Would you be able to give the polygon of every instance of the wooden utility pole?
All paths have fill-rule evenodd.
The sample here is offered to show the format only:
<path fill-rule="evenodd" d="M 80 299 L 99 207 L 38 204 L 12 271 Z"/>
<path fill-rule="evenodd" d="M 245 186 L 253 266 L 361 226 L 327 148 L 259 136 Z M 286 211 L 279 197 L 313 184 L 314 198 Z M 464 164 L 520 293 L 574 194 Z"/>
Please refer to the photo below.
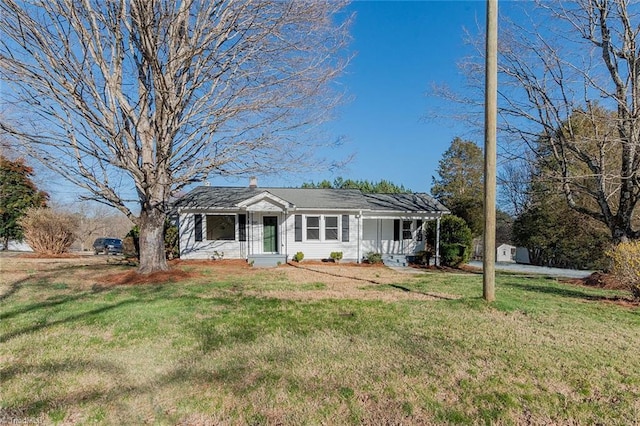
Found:
<path fill-rule="evenodd" d="M 497 150 L 496 146 L 497 128 L 497 18 L 498 0 L 486 0 L 486 29 L 485 108 L 485 137 L 484 152 L 485 156 L 484 175 L 484 242 L 483 265 L 483 297 L 488 302 L 495 302 L 495 265 L 496 247 L 495 243 L 496 235 L 496 164 Z"/>

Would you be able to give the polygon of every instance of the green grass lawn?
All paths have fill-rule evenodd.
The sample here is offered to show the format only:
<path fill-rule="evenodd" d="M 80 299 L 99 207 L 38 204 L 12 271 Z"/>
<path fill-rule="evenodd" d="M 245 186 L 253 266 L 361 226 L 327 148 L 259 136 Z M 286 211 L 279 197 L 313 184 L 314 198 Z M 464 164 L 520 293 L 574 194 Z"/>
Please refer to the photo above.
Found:
<path fill-rule="evenodd" d="M 54 277 L 33 276 L 0 297 L 0 425 L 13 419 L 74 424 L 418 424 L 638 424 L 640 417 L 640 310 L 605 301 L 620 293 L 566 285 L 550 279 L 498 275 L 496 304 L 489 306 L 482 301 L 482 278 L 478 275 L 431 273 L 408 278 L 396 286 L 377 286 L 376 291 L 460 295 L 458 300 L 399 301 L 395 302 L 332 299 L 297 301 L 259 296 L 260 287 L 286 289 L 281 276 L 258 273 L 253 277 L 219 279 L 205 272 L 201 277 L 186 282 L 104 288 L 65 278 L 65 271 Z M 288 283 L 298 291 L 323 291 L 323 282 L 298 286 Z"/>

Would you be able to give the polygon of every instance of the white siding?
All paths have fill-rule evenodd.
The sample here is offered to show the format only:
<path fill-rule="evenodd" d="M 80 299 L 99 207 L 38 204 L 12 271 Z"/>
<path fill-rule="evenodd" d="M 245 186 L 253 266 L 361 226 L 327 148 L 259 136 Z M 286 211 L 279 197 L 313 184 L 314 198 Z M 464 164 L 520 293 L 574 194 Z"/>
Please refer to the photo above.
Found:
<path fill-rule="evenodd" d="M 289 259 L 299 251 L 304 253 L 304 258 L 317 260 L 330 258 L 330 253 L 336 251 L 343 251 L 343 261 L 355 261 L 359 260 L 358 246 L 358 218 L 353 214 L 346 212 L 316 213 L 318 212 L 302 212 L 298 211 L 287 216 L 286 225 L 286 252 L 289 256 Z M 320 240 L 307 240 L 306 225 L 306 216 L 320 216 Z M 325 240 L 325 216 L 338 217 L 338 240 Z M 295 215 L 302 215 L 303 219 L 302 236 L 302 241 L 295 242 Z M 349 214 L 349 242 L 342 242 L 342 215 Z"/>
<path fill-rule="evenodd" d="M 236 240 L 232 241 L 211 241 L 206 239 L 206 214 L 203 213 L 202 230 L 203 241 L 195 242 L 195 224 L 194 213 L 183 213 L 179 215 L 180 235 L 180 257 L 184 259 L 212 259 L 216 254 L 225 256 L 223 258 L 244 258 L 246 250 L 246 243 L 238 241 L 238 222 L 236 217 Z"/>

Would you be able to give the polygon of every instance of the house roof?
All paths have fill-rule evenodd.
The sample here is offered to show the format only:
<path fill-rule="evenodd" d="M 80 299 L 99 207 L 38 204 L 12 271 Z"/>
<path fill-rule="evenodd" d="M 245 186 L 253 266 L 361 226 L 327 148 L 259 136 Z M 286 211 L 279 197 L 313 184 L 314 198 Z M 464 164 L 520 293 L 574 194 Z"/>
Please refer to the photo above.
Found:
<path fill-rule="evenodd" d="M 361 210 L 389 212 L 393 211 L 416 212 L 434 212 L 449 213 L 448 209 L 428 194 L 423 193 L 409 194 L 365 194 L 357 189 L 284 188 L 218 187 L 201 186 L 196 188 L 182 197 L 175 203 L 175 207 L 182 208 L 221 209 L 235 209 L 244 201 L 262 194 L 270 194 L 289 203 L 289 207 L 302 209 Z"/>
<path fill-rule="evenodd" d="M 362 194 L 365 198 L 371 210 L 390 211 L 398 211 L 396 210 L 411 211 L 440 212 L 450 212 L 447 208 L 430 195 L 423 193 L 406 193 L 388 194 L 376 193 L 374 194 Z"/>

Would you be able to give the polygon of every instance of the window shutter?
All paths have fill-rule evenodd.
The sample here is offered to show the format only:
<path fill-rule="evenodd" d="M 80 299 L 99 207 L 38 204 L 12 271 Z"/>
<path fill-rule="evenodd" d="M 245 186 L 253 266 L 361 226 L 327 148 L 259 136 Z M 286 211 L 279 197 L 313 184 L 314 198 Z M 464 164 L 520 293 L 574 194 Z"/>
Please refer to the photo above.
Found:
<path fill-rule="evenodd" d="M 302 235 L 303 231 L 302 228 L 302 215 L 295 215 L 295 241 L 298 242 L 302 241 Z"/>
<path fill-rule="evenodd" d="M 345 242 L 349 242 L 349 215 L 342 215 L 342 241 Z"/>
<path fill-rule="evenodd" d="M 401 222 L 399 219 L 395 219 L 394 222 L 394 241 L 399 241 L 400 239 L 400 230 Z"/>
<path fill-rule="evenodd" d="M 422 230 L 423 221 L 421 220 L 417 220 L 416 224 L 417 230 L 417 241 L 422 241 L 423 239 L 423 228 Z"/>
<path fill-rule="evenodd" d="M 202 215 L 200 214 L 195 214 L 194 217 L 194 227 L 195 241 L 197 242 L 201 242 L 203 238 L 202 219 Z"/>
<path fill-rule="evenodd" d="M 239 214 L 238 216 L 239 228 L 239 241 L 247 241 L 246 230 L 246 214 Z"/>

